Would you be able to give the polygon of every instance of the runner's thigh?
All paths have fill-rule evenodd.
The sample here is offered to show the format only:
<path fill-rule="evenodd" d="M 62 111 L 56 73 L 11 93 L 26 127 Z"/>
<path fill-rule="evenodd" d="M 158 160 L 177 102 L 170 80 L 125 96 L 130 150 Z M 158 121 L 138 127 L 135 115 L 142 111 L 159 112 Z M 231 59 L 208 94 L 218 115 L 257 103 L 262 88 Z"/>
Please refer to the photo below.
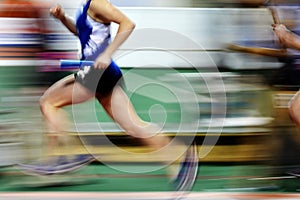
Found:
<path fill-rule="evenodd" d="M 70 75 L 60 80 L 54 84 L 46 91 L 41 99 L 41 101 L 45 101 L 57 107 L 65 106 L 67 105 L 80 103 L 88 100 L 93 97 L 94 97 L 94 94 L 77 82 L 75 82 L 75 78 L 74 75 Z"/>

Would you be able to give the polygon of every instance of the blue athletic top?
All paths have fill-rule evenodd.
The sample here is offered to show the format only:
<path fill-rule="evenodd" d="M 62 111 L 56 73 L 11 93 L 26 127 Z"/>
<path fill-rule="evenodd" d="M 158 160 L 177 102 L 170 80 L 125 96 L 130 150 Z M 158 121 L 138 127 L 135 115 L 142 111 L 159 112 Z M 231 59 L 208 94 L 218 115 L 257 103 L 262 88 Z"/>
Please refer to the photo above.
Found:
<path fill-rule="evenodd" d="M 87 2 L 80 7 L 77 13 L 76 22 L 76 26 L 78 35 L 81 45 L 81 54 L 82 52 L 81 60 L 85 60 L 94 61 L 106 48 L 109 45 L 111 36 L 110 31 L 110 24 L 106 24 L 98 22 L 91 18 L 87 13 L 89 7 L 92 0 L 88 0 Z M 124 84 L 121 71 L 118 65 L 112 61 L 108 67 L 104 70 L 100 69 L 96 69 L 90 66 L 85 66 L 85 68 L 79 70 L 75 75 L 77 81 L 87 88 L 93 92 L 96 92 L 100 94 L 106 94 L 112 91 L 115 85 L 121 85 L 124 89 Z"/>
<path fill-rule="evenodd" d="M 104 51 L 104 50 L 109 44 L 111 36 L 110 31 L 110 24 L 106 24 L 98 22 L 91 18 L 87 13 L 87 11 L 90 5 L 91 1 L 92 0 L 88 0 L 87 2 L 80 7 L 77 13 L 76 20 L 76 25 L 78 36 L 80 40 L 81 46 L 82 60 L 95 60 L 95 59 L 98 55 Z"/>

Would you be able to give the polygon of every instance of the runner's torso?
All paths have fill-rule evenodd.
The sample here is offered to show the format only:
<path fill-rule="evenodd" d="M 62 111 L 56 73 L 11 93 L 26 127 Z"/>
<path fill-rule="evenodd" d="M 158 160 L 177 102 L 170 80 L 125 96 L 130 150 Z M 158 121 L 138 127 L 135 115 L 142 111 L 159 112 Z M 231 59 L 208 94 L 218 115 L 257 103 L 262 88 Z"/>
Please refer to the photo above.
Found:
<path fill-rule="evenodd" d="M 109 45 L 111 35 L 110 32 L 110 24 L 107 24 L 101 23 L 95 20 L 89 16 L 87 12 L 91 2 L 91 0 L 88 0 L 87 2 L 82 5 L 79 9 L 77 13 L 76 20 L 76 26 L 81 45 L 82 60 L 83 59 L 88 60 L 95 60 L 95 59 L 99 54 L 103 52 L 105 48 Z"/>

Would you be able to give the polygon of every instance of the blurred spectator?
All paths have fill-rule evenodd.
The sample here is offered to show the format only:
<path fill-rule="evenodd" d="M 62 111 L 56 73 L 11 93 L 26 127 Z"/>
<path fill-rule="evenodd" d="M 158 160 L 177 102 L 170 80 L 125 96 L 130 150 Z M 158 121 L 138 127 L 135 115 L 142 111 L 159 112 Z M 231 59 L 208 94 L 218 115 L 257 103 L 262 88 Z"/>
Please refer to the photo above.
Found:
<path fill-rule="evenodd" d="M 15 84 L 17 77 L 10 77 L 9 80 L 16 85 L 23 86 L 27 83 L 32 82 L 36 79 L 36 68 L 38 64 L 37 60 L 44 47 L 44 30 L 41 5 L 28 0 L 5 0 L 1 1 L 0 8 L 0 65 L 2 69 L 7 71 L 14 70 L 18 71 L 21 68 L 24 74 Z M 14 73 L 15 76 L 19 73 Z"/>
<path fill-rule="evenodd" d="M 36 53 L 41 51 L 43 44 L 42 40 L 43 26 L 43 22 L 41 18 L 42 14 L 40 11 L 40 7 L 36 6 L 39 4 L 34 4 L 30 1 L 24 0 L 5 0 L 1 1 L 0 12 L 0 16 L 4 22 L 1 24 L 0 35 L 3 40 L 8 38 L 9 43 L 2 43 L 1 47 L 5 46 L 7 48 L 13 49 L 17 52 L 21 50 L 27 55 L 26 58 L 29 58 L 29 51 L 32 57 L 37 57 Z M 13 51 L 11 56 L 16 56 L 18 54 L 13 54 Z M 15 37 L 13 36 L 19 36 L 20 38 Z"/>
<path fill-rule="evenodd" d="M 285 4 L 296 4 L 298 3 L 297 0 L 217 0 L 215 1 L 211 1 L 211 3 L 216 2 L 220 3 L 225 7 L 241 7 L 239 8 L 246 7 L 257 7 L 274 5 Z"/>
<path fill-rule="evenodd" d="M 29 121 L 34 124 L 32 117 L 33 109 L 29 114 L 26 110 L 29 104 L 29 101 L 24 102 L 24 99 L 20 98 L 27 92 L 32 92 L 29 87 L 38 82 L 37 77 L 36 69 L 39 57 L 39 53 L 43 51 L 44 47 L 43 38 L 43 24 L 42 15 L 40 7 L 42 4 L 36 4 L 30 1 L 24 0 L 4 0 L 0 2 L 0 89 L 0 94 L 1 102 L 0 113 L 1 131 L 2 138 L 0 142 L 0 151 L 1 153 L 0 166 L 7 164 L 14 164 L 22 159 L 24 155 L 19 151 L 27 141 L 24 140 L 14 136 L 18 130 L 23 131 L 26 129 L 24 124 Z M 15 145 L 8 150 L 5 145 L 8 141 Z M 33 100 L 31 105 L 37 105 Z M 30 127 L 32 132 L 35 127 Z M 11 100 L 3 100 L 7 98 Z M 2 113 L 2 110 L 7 111 Z"/>

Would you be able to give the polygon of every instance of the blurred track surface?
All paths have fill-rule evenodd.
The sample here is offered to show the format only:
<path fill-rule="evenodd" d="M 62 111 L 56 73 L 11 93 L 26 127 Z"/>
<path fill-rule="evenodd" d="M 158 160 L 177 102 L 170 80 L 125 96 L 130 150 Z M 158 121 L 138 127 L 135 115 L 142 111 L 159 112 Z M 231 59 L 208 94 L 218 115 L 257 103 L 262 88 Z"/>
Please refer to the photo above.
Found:
<path fill-rule="evenodd" d="M 65 200 L 70 199 L 77 200 L 81 199 L 90 200 L 97 200 L 101 199 L 110 200 L 119 200 L 121 196 L 123 200 L 141 200 L 150 199 L 155 200 L 176 199 L 182 197 L 182 199 L 191 200 L 228 200 L 245 199 L 249 200 L 256 199 L 274 199 L 279 200 L 298 199 L 300 198 L 300 194 L 294 194 L 290 193 L 286 194 L 260 193 L 250 193 L 252 194 L 244 193 L 198 193 L 196 192 L 188 194 L 184 196 L 180 196 L 180 194 L 169 192 L 125 192 L 115 193 L 81 192 L 44 192 L 35 192 L 33 193 L 8 193 L 0 194 L 1 199 L 6 200 L 40 200 L 40 199 L 47 200 Z"/>

